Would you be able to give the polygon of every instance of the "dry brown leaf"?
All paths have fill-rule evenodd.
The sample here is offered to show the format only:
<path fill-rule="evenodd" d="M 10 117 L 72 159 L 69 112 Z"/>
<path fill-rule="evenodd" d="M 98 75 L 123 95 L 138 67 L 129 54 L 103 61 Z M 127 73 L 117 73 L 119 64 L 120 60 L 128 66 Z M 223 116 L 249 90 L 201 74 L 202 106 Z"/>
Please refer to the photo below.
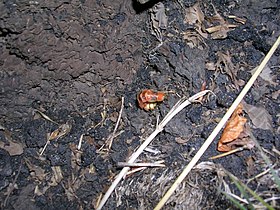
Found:
<path fill-rule="evenodd" d="M 51 186 L 56 186 L 62 181 L 63 177 L 62 171 L 60 166 L 55 166 L 51 167 L 53 172 L 53 176 L 51 178 L 51 182 L 48 183 L 50 187 Z"/>
<path fill-rule="evenodd" d="M 23 147 L 21 143 L 15 142 L 10 142 L 7 144 L 3 143 L 5 142 L 0 142 L 0 148 L 5 150 L 11 155 L 9 156 L 21 155 L 23 152 Z"/>
<path fill-rule="evenodd" d="M 175 140 L 178 144 L 184 144 L 188 142 L 189 140 L 189 139 L 178 137 L 176 137 Z"/>
<path fill-rule="evenodd" d="M 276 75 L 272 75 L 272 71 L 271 68 L 270 68 L 266 65 L 262 71 L 259 76 L 264 80 L 270 84 L 275 86 L 279 84 L 273 81 L 276 77 Z M 258 67 L 258 66 L 252 70 L 251 73 L 253 75 L 257 69 Z"/>
<path fill-rule="evenodd" d="M 206 46 L 206 44 L 203 39 L 203 38 L 207 38 L 208 35 L 207 34 L 203 29 L 204 28 L 203 23 L 204 19 L 204 15 L 200 8 L 199 3 L 196 3 L 195 5 L 186 9 L 185 16 L 185 23 L 189 24 L 194 26 L 194 30 L 188 30 L 183 33 L 183 37 L 191 48 L 196 47 L 200 47 L 198 48 L 203 49 L 201 45 L 202 44 Z"/>
<path fill-rule="evenodd" d="M 218 51 L 216 54 L 218 58 L 217 62 L 215 64 L 217 73 L 218 72 L 222 72 L 220 73 L 226 74 L 230 77 L 234 84 L 237 89 L 239 89 L 240 86 L 244 85 L 244 81 L 242 80 L 238 80 L 237 77 L 237 70 L 240 68 L 237 66 L 235 66 L 231 60 L 231 57 L 229 51 L 228 51 L 225 53 Z"/>
<path fill-rule="evenodd" d="M 167 27 L 168 23 L 168 19 L 166 14 L 165 13 L 165 8 L 163 3 L 162 2 L 158 2 L 151 10 L 150 16 L 153 32 L 152 30 L 152 34 L 156 36 L 159 41 L 162 42 L 162 30 L 165 30 Z"/>
<path fill-rule="evenodd" d="M 45 186 L 42 188 L 40 188 L 37 184 L 34 190 L 34 194 L 38 196 L 44 195 L 46 191 L 50 188 L 50 185 Z"/>
<path fill-rule="evenodd" d="M 57 139 L 69 133 L 71 129 L 71 125 L 70 125 L 67 123 L 61 125 L 57 128 L 59 129 L 57 129 L 51 133 L 48 140 L 52 140 Z"/>
<path fill-rule="evenodd" d="M 63 183 L 62 185 L 65 190 L 65 192 L 69 201 L 74 201 L 72 200 L 77 199 L 76 191 L 80 188 L 81 184 L 84 182 L 84 178 L 82 175 L 81 177 L 77 178 L 79 177 L 70 177 L 67 181 L 65 185 Z"/>
<path fill-rule="evenodd" d="M 276 90 L 278 91 L 274 91 L 272 94 L 272 98 L 274 99 L 277 99 L 278 98 L 280 94 L 280 90 Z"/>
<path fill-rule="evenodd" d="M 252 156 L 251 156 L 246 159 L 247 171 L 248 176 L 250 177 L 254 175 L 256 170 L 255 162 Z"/>
<path fill-rule="evenodd" d="M 249 128 L 245 126 L 247 120 L 243 115 L 243 107 L 240 103 L 228 121 L 225 127 L 221 137 L 218 143 L 218 151 L 225 152 L 229 151 L 241 146 L 246 146 L 247 148 L 251 148 L 254 146 L 254 142 L 250 139 L 250 135 Z"/>
<path fill-rule="evenodd" d="M 23 152 L 23 145 L 19 142 L 14 141 L 11 136 L 11 134 L 8 130 L 4 130 L 4 135 L 6 139 L 6 142 L 0 141 L 0 148 L 6 150 L 9 154 L 10 156 L 21 155 Z"/>
<path fill-rule="evenodd" d="M 203 45 L 207 46 L 206 45 L 206 44 L 203 39 L 203 38 L 200 34 L 195 31 L 191 30 L 186 30 L 188 31 L 183 32 L 183 38 L 186 42 L 189 47 L 192 48 L 197 47 L 202 50 L 203 50 L 202 44 Z"/>
<path fill-rule="evenodd" d="M 231 24 L 230 24 L 226 21 L 225 21 L 223 17 L 217 13 L 217 14 L 210 18 L 209 17 L 209 22 L 213 24 L 215 26 L 212 26 L 206 29 L 207 32 L 211 34 L 211 38 L 214 39 L 223 39 L 227 37 L 227 33 L 237 27 L 239 25 Z"/>
<path fill-rule="evenodd" d="M 216 70 L 216 66 L 214 62 L 207 62 L 205 65 L 206 69 L 212 71 Z"/>
<path fill-rule="evenodd" d="M 201 10 L 199 3 L 196 3 L 195 5 L 186 9 L 186 13 L 185 20 L 186 23 L 191 25 L 198 24 L 196 23 L 202 24 L 204 20 L 204 15 L 202 11 Z"/>
<path fill-rule="evenodd" d="M 252 105 L 248 104 L 244 102 L 244 109 L 249 116 L 253 124 L 256 128 L 258 128 L 266 130 L 271 130 L 273 129 L 272 122 L 272 117 L 268 112 L 267 110 L 261 107 L 256 107 Z"/>
<path fill-rule="evenodd" d="M 230 76 L 230 77 L 233 81 L 236 80 L 237 70 L 231 60 L 231 57 L 228 50 L 226 53 L 225 53 L 218 51 L 216 54 L 218 58 L 217 62 L 216 63 L 216 69 L 218 69 L 221 73 L 225 73 Z"/>
<path fill-rule="evenodd" d="M 46 175 L 45 170 L 40 167 L 33 164 L 32 164 L 30 160 L 26 159 L 25 158 L 25 162 L 30 172 L 30 174 L 35 180 L 42 181 L 44 180 L 47 174 Z"/>
<path fill-rule="evenodd" d="M 81 163 L 82 151 L 78 150 L 76 145 L 73 143 L 71 143 L 70 146 L 71 152 L 72 150 L 71 157 L 71 166 L 75 171 L 79 171 L 80 167 L 81 167 Z"/>

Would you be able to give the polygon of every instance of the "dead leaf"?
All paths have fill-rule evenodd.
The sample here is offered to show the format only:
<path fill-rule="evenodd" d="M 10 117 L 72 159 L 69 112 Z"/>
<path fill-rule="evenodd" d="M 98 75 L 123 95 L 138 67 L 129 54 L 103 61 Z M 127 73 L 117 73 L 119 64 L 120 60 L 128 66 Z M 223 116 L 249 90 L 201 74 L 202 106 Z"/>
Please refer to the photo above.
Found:
<path fill-rule="evenodd" d="M 280 90 L 278 90 L 272 93 L 272 98 L 276 100 L 278 98 L 280 94 Z"/>
<path fill-rule="evenodd" d="M 166 14 L 165 13 L 165 8 L 163 3 L 162 2 L 158 2 L 150 11 L 150 16 L 153 32 L 152 30 L 152 34 L 156 36 L 159 41 L 161 42 L 163 41 L 162 34 L 162 30 L 165 30 L 167 27 L 168 23 L 168 19 Z"/>
<path fill-rule="evenodd" d="M 247 171 L 248 176 L 250 177 L 254 175 L 256 170 L 255 162 L 252 156 L 251 156 L 246 159 Z"/>
<path fill-rule="evenodd" d="M 240 80 L 237 79 L 237 72 L 239 68 L 238 66 L 235 66 L 231 60 L 231 57 L 229 51 L 228 51 L 225 53 L 218 51 L 216 54 L 218 58 L 217 62 L 215 63 L 216 71 L 221 73 L 226 74 L 230 77 L 234 84 L 237 89 L 244 84 L 244 81 Z"/>
<path fill-rule="evenodd" d="M 53 172 L 53 176 L 51 177 L 51 181 L 49 184 L 48 182 L 49 186 L 56 186 L 62 181 L 63 177 L 62 171 L 60 166 L 54 166 L 52 167 L 51 167 Z"/>
<path fill-rule="evenodd" d="M 249 116 L 253 124 L 256 128 L 267 130 L 271 130 L 273 129 L 272 122 L 272 117 L 268 112 L 267 110 L 261 107 L 257 107 L 243 102 L 244 108 L 246 112 Z"/>
<path fill-rule="evenodd" d="M 71 166 L 74 170 L 75 171 L 79 171 L 81 167 L 81 163 L 82 151 L 77 149 L 77 146 L 73 143 L 71 143 L 70 146 L 71 152 L 72 150 L 71 155 Z"/>
<path fill-rule="evenodd" d="M 46 191 L 50 188 L 50 185 L 44 186 L 44 187 L 40 189 L 40 188 L 37 184 L 34 190 L 34 194 L 38 196 L 44 195 Z"/>
<path fill-rule="evenodd" d="M 51 133 L 48 140 L 52 140 L 57 139 L 69 133 L 71 129 L 71 125 L 67 123 L 61 125 L 57 128 L 59 129 L 57 129 Z"/>
<path fill-rule="evenodd" d="M 211 38 L 214 39 L 223 39 L 227 37 L 227 33 L 237 27 L 238 25 L 228 23 L 228 22 L 224 20 L 224 19 L 220 14 L 216 13 L 213 17 L 209 18 L 209 22 L 212 23 L 213 26 L 206 29 L 207 32 L 211 34 Z"/>
<path fill-rule="evenodd" d="M 205 65 L 206 69 L 212 71 L 216 70 L 216 66 L 214 62 L 207 62 Z"/>
<path fill-rule="evenodd" d="M 71 131 L 72 126 L 70 124 L 66 123 L 61 125 L 57 128 L 59 129 L 54 130 L 52 133 L 47 135 L 47 141 L 45 145 L 41 151 L 40 154 L 40 156 L 43 155 L 44 152 L 47 146 L 50 142 L 52 140 L 58 139 L 59 138 L 67 134 Z"/>
<path fill-rule="evenodd" d="M 179 137 L 176 137 L 175 140 L 178 144 L 184 144 L 188 142 L 190 140 L 188 139 L 183 138 Z"/>
<path fill-rule="evenodd" d="M 35 109 L 35 111 L 36 113 L 35 112 L 34 119 L 38 119 L 40 117 L 36 116 L 36 114 L 37 113 L 42 117 L 47 120 L 53 123 L 58 125 L 58 123 L 53 120 L 45 114 L 39 110 Z"/>
<path fill-rule="evenodd" d="M 9 154 L 10 156 L 21 155 L 23 152 L 23 145 L 19 142 L 17 142 L 12 139 L 10 131 L 9 131 L 5 129 L 4 131 L 4 135 L 6 139 L 6 142 L 0 141 L 0 148 L 6 150 Z"/>
<path fill-rule="evenodd" d="M 82 175 L 81 177 L 77 178 L 79 177 L 69 177 L 69 178 L 66 183 L 67 184 L 62 183 L 62 185 L 65 190 L 65 192 L 69 201 L 74 201 L 72 200 L 77 199 L 76 191 L 80 188 L 81 184 L 84 182 L 84 178 Z"/>
<path fill-rule="evenodd" d="M 221 137 L 218 143 L 218 151 L 225 152 L 227 152 L 241 146 L 245 146 L 249 149 L 253 147 L 254 147 L 254 143 L 252 140 L 251 141 L 249 128 L 245 126 L 247 120 L 243 115 L 243 107 L 240 103 L 228 121 L 225 127 Z"/>
<path fill-rule="evenodd" d="M 230 76 L 231 79 L 234 80 L 236 79 L 237 72 L 237 68 L 235 68 L 235 67 L 231 60 L 231 57 L 228 50 L 226 53 L 225 53 L 218 51 L 216 54 L 218 58 L 217 62 L 216 63 L 216 69 L 218 69 L 221 73 L 225 73 Z"/>
<path fill-rule="evenodd" d="M 199 23 L 202 24 L 204 20 L 204 15 L 202 11 L 201 10 L 199 3 L 197 3 L 191 7 L 187 8 L 186 11 L 185 22 L 190 25 Z"/>
<path fill-rule="evenodd" d="M 45 170 L 38 166 L 35 166 L 37 165 L 31 163 L 31 161 L 25 158 L 25 162 L 30 172 L 30 174 L 32 177 L 33 178 L 38 181 L 43 181 L 45 178 L 47 174 L 46 175 Z"/>
<path fill-rule="evenodd" d="M 199 3 L 196 3 L 195 5 L 186 9 L 185 16 L 185 23 L 190 24 L 188 25 L 193 25 L 195 29 L 202 37 L 207 38 L 207 33 L 205 33 L 203 29 L 204 27 L 203 22 L 205 19 L 204 15 L 200 7 Z"/>
<path fill-rule="evenodd" d="M 188 31 L 183 32 L 183 38 L 186 42 L 187 45 L 191 48 L 198 47 L 198 49 L 203 50 L 203 49 L 202 45 L 206 46 L 206 44 L 203 39 L 203 38 L 200 34 L 195 31 L 191 30 L 186 30 Z"/>
<path fill-rule="evenodd" d="M 184 32 L 183 35 L 184 40 L 186 40 L 187 45 L 191 47 L 192 48 L 197 47 L 202 50 L 203 49 L 202 44 L 206 46 L 206 44 L 204 41 L 208 36 L 208 34 L 204 31 L 204 27 L 203 23 L 204 19 L 204 15 L 202 11 L 201 10 L 199 3 L 196 3 L 195 5 L 186 9 L 185 14 L 185 23 L 193 26 L 193 29 L 189 29 Z"/>
<path fill-rule="evenodd" d="M 272 75 L 272 71 L 271 68 L 270 68 L 266 65 L 262 71 L 259 76 L 264 80 L 270 84 L 275 86 L 279 84 L 273 81 L 276 77 L 276 75 Z M 251 73 L 253 75 L 257 69 L 258 67 L 258 66 L 252 70 Z"/>

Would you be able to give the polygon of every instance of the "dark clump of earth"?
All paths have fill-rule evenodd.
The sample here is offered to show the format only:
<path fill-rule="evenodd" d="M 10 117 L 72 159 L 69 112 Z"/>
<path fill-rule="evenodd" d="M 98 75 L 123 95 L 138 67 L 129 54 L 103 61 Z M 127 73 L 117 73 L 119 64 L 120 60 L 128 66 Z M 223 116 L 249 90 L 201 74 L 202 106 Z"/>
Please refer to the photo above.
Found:
<path fill-rule="evenodd" d="M 184 96 L 189 97 L 207 88 L 212 91 L 200 101 L 187 107 L 171 120 L 149 146 L 149 150 L 140 155 L 138 162 L 152 162 L 164 160 L 165 167 L 149 168 L 129 175 L 122 181 L 106 203 L 104 209 L 153 209 L 159 201 L 211 133 L 252 75 L 252 70 L 258 66 L 280 34 L 280 1 L 197 1 L 193 0 L 161 1 L 116 0 L 112 1 L 75 0 L 53 1 L 2 0 L 0 5 L 0 192 L 1 209 L 94 209 L 120 170 L 118 163 L 128 161 L 130 156 L 157 127 L 157 119 L 162 120 L 178 100 Z M 219 166 L 228 171 L 244 182 L 268 169 L 257 147 L 211 161 L 208 159 L 218 154 L 217 145 L 220 133 L 193 170 L 166 204 L 165 209 L 235 209 L 233 203 L 221 192 L 225 182 L 232 189 L 232 193 L 239 194 L 238 188 L 218 170 Z M 280 54 L 279 48 L 268 63 L 264 74 L 258 78 L 243 100 L 251 106 L 244 113 L 253 136 L 271 159 L 274 169 L 279 172 L 280 128 L 279 85 Z M 157 104 L 154 110 L 146 111 L 139 108 L 136 97 L 144 88 L 166 93 L 165 100 Z M 249 183 L 251 188 L 280 194 L 275 185 L 266 179 L 259 178 Z M 221 27 L 213 33 L 207 30 L 215 26 Z M 254 116 L 249 110 L 258 109 Z M 280 206 L 279 200 L 275 200 L 273 204 Z"/>

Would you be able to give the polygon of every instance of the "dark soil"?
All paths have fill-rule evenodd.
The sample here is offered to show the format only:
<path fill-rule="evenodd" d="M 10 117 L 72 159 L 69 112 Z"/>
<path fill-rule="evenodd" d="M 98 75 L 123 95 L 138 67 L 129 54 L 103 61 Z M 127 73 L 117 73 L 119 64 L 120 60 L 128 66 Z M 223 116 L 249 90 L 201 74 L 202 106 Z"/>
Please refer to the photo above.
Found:
<path fill-rule="evenodd" d="M 224 38 L 215 39 L 210 34 L 192 47 L 184 36 L 185 31 L 197 31 L 195 26 L 184 21 L 186 9 L 195 5 L 195 0 L 161 1 L 168 20 L 167 28 L 159 28 L 162 39 L 155 35 L 152 25 L 151 16 L 159 1 L 151 1 L 143 5 L 136 1 L 126 0 L 103 1 L 77 0 L 51 1 L 3 0 L 0 4 L 0 72 L 1 81 L 0 110 L 0 200 L 2 209 L 94 209 L 100 196 L 107 190 L 115 176 L 120 170 L 116 163 L 126 161 L 129 157 L 155 128 L 157 115 L 161 120 L 181 96 L 190 96 L 200 91 L 202 84 L 206 81 L 206 89 L 211 89 L 216 96 L 210 95 L 200 104 L 195 104 L 188 107 L 172 120 L 150 145 L 158 154 L 146 152 L 139 157 L 139 161 L 153 162 L 157 160 L 164 160 L 167 167 L 149 169 L 133 174 L 120 183 L 116 191 L 107 202 L 105 209 L 152 209 L 157 203 L 206 139 L 238 94 L 251 75 L 250 71 L 258 66 L 280 33 L 280 0 L 261 1 L 206 1 L 199 4 L 207 22 L 217 11 L 227 22 L 238 25 L 229 31 Z M 246 102 L 251 105 L 264 108 L 272 118 L 270 129 L 258 128 L 249 120 L 252 133 L 279 168 L 279 155 L 272 153 L 273 149 L 280 150 L 279 127 L 279 82 L 280 50 L 278 49 L 271 59 L 268 65 L 271 70 L 270 81 L 259 78 L 245 98 Z M 225 209 L 234 207 L 218 190 L 220 184 L 217 173 L 212 170 L 200 170 L 195 169 L 187 179 L 181 191 L 167 203 L 166 209 Z M 255 148 L 212 161 L 220 165 L 244 181 L 266 170 L 266 164 L 261 160 L 258 150 Z M 136 95 L 143 89 L 168 91 L 167 99 L 154 110 L 147 112 L 137 106 Z M 65 123 L 72 129 L 59 138 L 50 141 L 43 155 L 39 155 L 47 140 L 47 136 Z M 111 150 L 107 150 L 106 142 L 113 133 L 121 106 L 121 97 L 124 97 L 124 108 L 121 121 L 116 133 Z M 229 56 L 231 63 L 221 63 L 220 70 L 210 71 L 206 64 L 217 62 L 219 52 Z M 201 162 L 217 154 L 217 138 L 204 155 Z M 267 182 L 261 186 L 256 180 L 251 187 L 259 186 L 258 190 L 273 190 Z M 233 15 L 246 20 L 244 24 L 227 17 Z M 226 68 L 230 65 L 236 72 L 232 75 Z M 81 149 L 76 149 L 82 135 L 83 139 Z M 238 194 L 238 190 L 233 187 L 233 191 Z M 51 122 L 47 117 L 56 122 Z"/>

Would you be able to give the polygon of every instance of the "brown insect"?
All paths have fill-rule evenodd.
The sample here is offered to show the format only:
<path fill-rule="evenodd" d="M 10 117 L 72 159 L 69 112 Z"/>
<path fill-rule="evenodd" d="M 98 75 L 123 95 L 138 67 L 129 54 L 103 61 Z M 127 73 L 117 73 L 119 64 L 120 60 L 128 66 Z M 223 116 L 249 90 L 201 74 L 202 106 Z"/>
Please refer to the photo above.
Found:
<path fill-rule="evenodd" d="M 141 108 L 147 111 L 155 109 L 156 106 L 158 102 L 162 102 L 165 98 L 165 93 L 163 92 L 158 92 L 147 89 L 146 89 L 142 91 L 137 95 L 137 100 L 140 108 Z"/>

